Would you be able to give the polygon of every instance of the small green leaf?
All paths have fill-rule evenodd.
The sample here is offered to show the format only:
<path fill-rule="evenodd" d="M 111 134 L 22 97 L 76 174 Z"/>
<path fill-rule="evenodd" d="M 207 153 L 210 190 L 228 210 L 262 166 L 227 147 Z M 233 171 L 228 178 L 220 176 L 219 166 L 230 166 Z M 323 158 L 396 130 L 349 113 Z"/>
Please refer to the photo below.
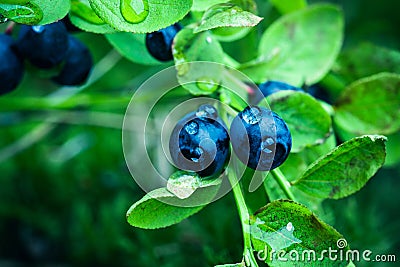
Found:
<path fill-rule="evenodd" d="M 267 100 L 271 109 L 284 119 L 288 126 L 293 140 L 292 151 L 295 152 L 301 151 L 304 147 L 324 142 L 324 140 L 330 136 L 331 130 L 331 117 L 317 100 L 308 94 L 306 93 L 287 90 L 270 95 Z"/>
<path fill-rule="evenodd" d="M 89 0 L 92 7 L 99 17 L 116 29 L 122 31 L 141 33 L 152 32 L 164 28 L 177 22 L 183 18 L 190 10 L 192 4 L 192 0 L 165 0 L 161 1 L 155 0 L 136 0 L 128 3 L 129 0 Z"/>
<path fill-rule="evenodd" d="M 334 149 L 329 153 L 315 161 L 293 185 L 299 189 L 312 196 L 320 198 L 328 198 L 339 199 L 350 195 L 360 190 L 384 163 L 386 154 L 385 147 L 386 138 L 383 136 L 366 135 L 352 139 L 346 142 Z"/>
<path fill-rule="evenodd" d="M 272 202 L 259 210 L 251 219 L 251 225 L 250 229 L 255 250 L 264 252 L 265 261 L 270 267 L 281 266 L 293 266 L 294 262 L 290 259 L 294 255 L 293 250 L 300 257 L 309 255 L 308 252 L 312 251 L 316 254 L 310 254 L 312 266 L 324 267 L 327 266 L 347 266 L 348 262 L 340 259 L 333 260 L 329 259 L 328 254 L 322 252 L 330 249 L 338 249 L 337 241 L 344 237 L 332 227 L 322 221 L 312 212 L 306 207 L 298 203 L 287 200 L 279 200 Z M 310 266 L 310 261 L 300 259 L 296 261 L 296 266 Z M 287 261 L 277 259 L 277 255 L 280 250 L 288 252 L 284 254 L 279 254 L 279 256 L 286 259 Z M 348 245 L 342 248 L 342 250 L 349 250 Z M 272 248 L 275 253 L 268 253 Z"/>
<path fill-rule="evenodd" d="M 324 4 L 310 6 L 306 9 L 285 15 L 272 24 L 265 32 L 261 39 L 259 47 L 259 58 L 252 64 L 248 64 L 243 70 L 251 78 L 256 82 L 263 82 L 266 80 L 280 80 L 295 85 L 300 86 L 304 83 L 308 85 L 316 83 L 323 78 L 332 66 L 341 48 L 343 37 L 343 17 L 342 13 L 336 6 Z M 251 70 L 256 67 L 260 69 L 257 71 Z"/>
<path fill-rule="evenodd" d="M 338 100 L 336 104 L 336 112 L 334 118 L 335 125 L 339 128 L 356 135 L 371 134 L 392 134 L 400 129 L 400 74 L 382 73 L 359 80 L 347 87 Z"/>
<path fill-rule="evenodd" d="M 333 71 L 343 79 L 348 84 L 359 79 L 383 72 L 388 72 L 400 74 L 400 51 L 392 50 L 374 45 L 369 43 L 363 43 L 353 48 L 345 51 L 339 55 L 336 65 Z"/>
<path fill-rule="evenodd" d="M 160 65 L 161 63 L 152 57 L 147 51 L 145 44 L 145 34 L 137 34 L 125 32 L 116 33 L 110 34 L 105 35 L 107 39 L 116 50 L 122 55 L 133 62 L 145 65 Z"/>
<path fill-rule="evenodd" d="M 284 14 L 293 12 L 305 8 L 307 5 L 307 1 L 305 0 L 270 0 L 271 3 L 278 9 L 280 13 Z"/>
<path fill-rule="evenodd" d="M 206 61 L 217 62 L 223 63 L 224 59 L 224 53 L 220 44 L 209 32 L 202 32 L 194 35 L 192 28 L 187 27 L 180 31 L 175 38 L 173 49 L 173 54 L 176 68 L 178 72 L 178 79 L 184 88 L 194 95 L 211 94 L 216 91 L 221 83 L 222 73 L 224 69 L 224 65 L 212 64 L 207 64 Z M 191 64 L 196 61 L 203 61 L 204 63 L 199 63 Z M 195 83 L 191 83 L 194 81 L 198 81 Z"/>
<path fill-rule="evenodd" d="M 255 15 L 249 12 L 245 11 L 241 8 L 231 3 L 225 3 L 223 4 L 215 5 L 213 6 L 205 12 L 199 25 L 195 28 L 194 33 L 196 33 L 216 28 L 223 27 L 252 27 L 258 24 L 262 19 L 262 18 Z"/>
<path fill-rule="evenodd" d="M 141 199 L 132 205 L 127 212 L 127 221 L 133 226 L 146 229 L 153 229 L 166 227 L 178 223 L 199 211 L 213 199 L 219 188 L 218 186 L 209 186 L 211 187 L 200 188 L 188 198 L 184 199 L 179 198 L 165 188 L 160 188 L 152 191 L 147 194 Z"/>

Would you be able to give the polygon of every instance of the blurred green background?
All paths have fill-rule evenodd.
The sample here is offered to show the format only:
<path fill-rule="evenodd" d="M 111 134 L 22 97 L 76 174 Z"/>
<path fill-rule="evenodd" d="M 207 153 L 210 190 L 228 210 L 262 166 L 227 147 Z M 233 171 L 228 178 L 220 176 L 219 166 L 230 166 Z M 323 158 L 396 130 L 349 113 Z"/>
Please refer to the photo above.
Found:
<path fill-rule="evenodd" d="M 69 88 L 58 88 L 46 79 L 27 73 L 19 89 L 8 95 L 0 98 L 0 266 L 212 266 L 218 263 L 234 262 L 241 260 L 242 246 L 241 229 L 234 201 L 231 194 L 212 204 L 197 214 L 177 225 L 161 230 L 144 230 L 133 228 L 126 223 L 125 214 L 130 205 L 145 194 L 135 183 L 128 172 L 122 152 L 121 129 L 123 115 L 133 91 L 145 80 L 164 66 L 148 67 L 131 63 L 114 52 L 103 36 L 86 33 L 75 34 L 88 45 L 98 65 L 93 74 L 98 80 L 65 102 L 57 104 L 55 96 L 71 92 Z M 353 249 L 371 250 L 376 254 L 395 254 L 400 260 L 400 193 L 400 164 L 385 167 L 358 193 L 341 201 L 325 201 L 329 222 L 345 236 Z M 343 7 L 346 17 L 345 50 L 365 41 L 400 51 L 400 2 L 392 0 L 373 1 L 350 0 L 332 1 Z M 265 1 L 259 0 L 260 15 L 265 17 L 263 24 L 242 40 L 223 44 L 226 51 L 234 53 L 238 60 L 244 61 L 254 57 L 256 41 L 263 29 L 279 16 L 278 12 Z M 396 266 L 396 264 L 361 263 L 356 266 Z M 400 145 L 393 154 L 400 154 Z"/>

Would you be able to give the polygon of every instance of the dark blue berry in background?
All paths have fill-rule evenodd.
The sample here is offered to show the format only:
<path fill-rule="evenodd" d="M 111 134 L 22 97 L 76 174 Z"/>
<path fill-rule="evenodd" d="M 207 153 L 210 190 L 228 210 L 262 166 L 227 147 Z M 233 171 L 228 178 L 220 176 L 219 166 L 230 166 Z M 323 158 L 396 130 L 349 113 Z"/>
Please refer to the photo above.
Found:
<path fill-rule="evenodd" d="M 67 53 L 65 58 L 65 62 L 60 72 L 57 76 L 52 78 L 53 81 L 61 85 L 79 85 L 84 83 L 87 79 L 90 73 L 93 63 L 91 54 L 86 45 L 76 38 L 72 36 L 69 36 L 68 43 L 69 43 Z"/>
<path fill-rule="evenodd" d="M 241 161 L 249 167 L 255 170 L 264 171 L 271 170 L 281 165 L 286 159 L 290 152 L 292 144 L 292 140 L 290 132 L 285 122 L 275 113 L 263 107 L 249 106 L 239 113 L 232 122 L 230 132 L 231 142 L 235 153 Z"/>
<path fill-rule="evenodd" d="M 174 24 L 158 31 L 146 34 L 146 41 L 145 39 L 147 49 L 150 54 L 156 59 L 160 61 L 169 61 L 173 59 L 172 50 L 172 43 L 175 36 L 180 31 L 182 27 L 178 24 Z"/>
<path fill-rule="evenodd" d="M 1 33 L 0 38 L 0 95 L 5 94 L 14 90 L 18 85 L 23 77 L 24 69 L 21 58 L 17 55 L 14 47 L 14 43 L 13 39 L 9 36 Z"/>
<path fill-rule="evenodd" d="M 46 69 L 54 67 L 61 63 L 65 57 L 68 47 L 68 33 L 63 23 L 60 21 L 51 24 L 39 26 L 34 26 L 22 25 L 20 29 L 17 45 L 19 51 L 22 56 L 26 58 L 35 66 Z"/>
<path fill-rule="evenodd" d="M 331 104 L 333 103 L 331 98 L 329 94 L 324 87 L 323 87 L 318 84 L 314 84 L 306 89 L 306 92 L 313 96 L 315 98 L 323 101 L 327 103 Z"/>
<path fill-rule="evenodd" d="M 220 175 L 224 169 L 228 160 L 230 154 L 229 150 L 230 146 L 228 132 L 224 123 L 218 116 L 216 109 L 210 105 L 201 105 L 197 111 L 190 113 L 180 120 L 174 128 L 170 138 L 169 147 L 171 156 L 174 163 L 179 169 L 196 172 L 202 177 L 214 177 Z"/>
<path fill-rule="evenodd" d="M 260 90 L 254 90 L 254 93 L 249 95 L 249 103 L 252 105 L 256 105 L 264 98 L 274 93 L 284 90 L 303 91 L 302 89 L 283 82 L 277 81 L 268 81 L 258 85 L 259 89 Z"/>

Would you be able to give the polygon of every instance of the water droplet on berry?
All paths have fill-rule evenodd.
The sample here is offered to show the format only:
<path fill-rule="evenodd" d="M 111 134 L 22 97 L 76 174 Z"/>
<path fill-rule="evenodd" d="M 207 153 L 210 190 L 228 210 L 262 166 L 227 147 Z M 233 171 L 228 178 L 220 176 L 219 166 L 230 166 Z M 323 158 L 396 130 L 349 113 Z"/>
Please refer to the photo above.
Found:
<path fill-rule="evenodd" d="M 120 10 L 123 17 L 126 21 L 130 23 L 135 24 L 139 23 L 146 19 L 148 15 L 149 11 L 149 7 L 148 0 L 120 0 Z"/>
<path fill-rule="evenodd" d="M 188 134 L 193 135 L 198 133 L 199 127 L 197 123 L 193 121 L 190 122 L 184 126 L 185 130 Z"/>
<path fill-rule="evenodd" d="M 215 119 L 219 116 L 218 115 L 217 111 L 212 105 L 204 104 L 205 105 L 201 105 L 196 112 L 196 116 L 202 118 L 200 117 L 205 117 Z"/>
<path fill-rule="evenodd" d="M 42 20 L 43 16 L 43 11 L 35 4 L 31 2 L 22 5 L 18 5 L 4 4 L 0 6 L 0 12 L 2 15 L 1 21 L 3 22 L 6 20 L 11 20 L 18 23 L 29 25 L 38 24 Z"/>
<path fill-rule="evenodd" d="M 204 152 L 202 148 L 198 147 L 196 147 L 194 153 L 196 156 L 197 157 L 192 157 L 191 159 L 192 161 L 197 163 L 197 161 L 198 163 L 203 153 Z"/>
<path fill-rule="evenodd" d="M 252 125 L 257 123 L 261 121 L 262 117 L 262 112 L 260 108 L 256 107 L 250 107 L 252 108 L 247 108 L 243 111 L 242 116 L 243 120 L 247 123 Z"/>
<path fill-rule="evenodd" d="M 274 138 L 268 137 L 266 139 L 261 142 L 261 150 L 265 153 L 271 153 L 272 151 L 269 147 L 275 143 L 273 139 Z"/>
<path fill-rule="evenodd" d="M 203 91 L 211 93 L 218 89 L 219 85 L 219 83 L 213 79 L 208 77 L 201 77 L 203 78 L 199 78 L 196 83 L 198 88 Z"/>

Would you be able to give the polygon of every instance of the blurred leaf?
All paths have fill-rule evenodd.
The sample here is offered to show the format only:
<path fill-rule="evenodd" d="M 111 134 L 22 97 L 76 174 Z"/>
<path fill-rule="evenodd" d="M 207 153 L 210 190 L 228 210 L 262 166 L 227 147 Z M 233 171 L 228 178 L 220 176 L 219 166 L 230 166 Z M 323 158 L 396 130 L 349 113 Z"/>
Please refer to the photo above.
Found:
<path fill-rule="evenodd" d="M 256 82 L 260 83 L 266 80 L 276 80 L 283 81 L 296 86 L 300 86 L 304 84 L 311 85 L 323 78 L 332 66 L 341 48 L 343 37 L 343 17 L 342 13 L 336 6 L 324 4 L 310 6 L 303 10 L 285 15 L 272 24 L 264 33 L 259 44 L 259 58 L 253 62 L 245 64 L 242 70 L 251 78 Z M 256 72 L 253 68 L 259 68 Z"/>
<path fill-rule="evenodd" d="M 192 0 L 165 0 L 161 2 L 156 0 L 143 0 L 132 2 L 128 0 L 115 1 L 97 0 L 89 0 L 92 7 L 100 18 L 104 20 L 114 28 L 121 31 L 140 33 L 151 32 L 164 28 L 177 22 L 183 18 L 190 10 L 192 4 Z M 135 6 L 131 6 L 134 2 Z"/>
<path fill-rule="evenodd" d="M 90 6 L 89 0 L 72 0 L 71 5 L 71 9 L 69 15 L 71 22 L 77 27 L 85 31 L 104 34 L 105 33 L 112 33 L 117 31 L 109 25 L 100 18 L 97 15 Z"/>
<path fill-rule="evenodd" d="M 107 39 L 119 53 L 125 57 L 133 62 L 146 65 L 160 65 L 161 63 L 152 57 L 147 51 L 145 44 L 145 34 L 137 34 L 125 32 L 116 33 L 110 34 L 105 35 Z"/>
<path fill-rule="evenodd" d="M 278 9 L 280 13 L 284 14 L 289 13 L 305 8 L 307 5 L 307 1 L 305 0 L 270 0 L 271 3 Z"/>
<path fill-rule="evenodd" d="M 384 163 L 386 154 L 385 147 L 386 138 L 383 136 L 375 136 L 372 135 L 355 138 L 347 141 L 313 163 L 293 185 L 308 194 L 320 198 L 328 198 L 339 199 L 350 195 L 360 190 Z"/>
<path fill-rule="evenodd" d="M 335 110 L 334 123 L 338 128 L 356 135 L 371 134 L 390 134 L 400 130 L 400 75 L 388 73 L 382 73 L 361 79 L 348 86 L 339 98 L 336 104 Z"/>
<path fill-rule="evenodd" d="M 308 94 L 306 93 L 291 91 L 283 91 L 271 95 L 267 98 L 271 109 L 284 119 L 288 126 L 292 136 L 293 141 L 292 150 L 294 152 L 300 152 L 304 147 L 324 142 L 322 141 L 329 137 L 331 129 L 331 117 L 317 100 Z"/>
<path fill-rule="evenodd" d="M 193 0 L 193 5 L 191 9 L 194 11 L 204 11 L 217 4 L 224 3 L 228 2 L 230 0 Z"/>
<path fill-rule="evenodd" d="M 224 53 L 220 44 L 209 32 L 202 32 L 194 35 L 192 28 L 185 28 L 176 35 L 173 47 L 173 54 L 176 68 L 178 72 L 178 79 L 184 88 L 194 95 L 210 94 L 217 90 L 219 86 L 224 66 L 218 64 L 196 63 L 192 64 L 191 62 L 198 61 L 209 61 L 218 63 L 222 63 L 224 60 Z M 197 81 L 197 83 L 192 83 L 193 81 Z"/>
<path fill-rule="evenodd" d="M 399 151 L 400 145 L 400 132 L 397 132 L 397 133 L 387 136 L 388 140 L 386 144 L 387 149 L 387 154 L 385 164 L 385 166 L 392 167 L 393 167 L 397 164 L 400 163 L 400 155 Z"/>
<path fill-rule="evenodd" d="M 288 252 L 293 250 L 297 251 L 299 256 L 311 250 L 315 252 L 315 260 L 312 260 L 314 266 L 347 266 L 347 261 L 336 260 L 334 263 L 322 253 L 330 248 L 337 248 L 337 241 L 344 237 L 332 227 L 322 221 L 312 212 L 306 207 L 298 203 L 287 200 L 279 200 L 272 202 L 259 210 L 251 219 L 251 234 L 255 250 L 267 253 L 268 247 L 276 251 L 271 255 L 265 255 L 268 266 L 293 266 L 293 261 L 289 260 L 293 253 L 278 254 L 280 257 L 287 259 L 287 261 L 283 261 L 276 258 L 278 253 L 275 252 L 282 250 Z M 296 261 L 296 266 L 309 266 L 310 262 L 306 261 Z M 325 256 L 323 260 L 319 260 L 320 256 Z M 342 250 L 348 250 L 347 246 Z M 312 258 L 312 253 L 308 255 Z"/>
<path fill-rule="evenodd" d="M 204 13 L 199 25 L 194 29 L 194 33 L 202 32 L 207 30 L 222 27 L 251 27 L 256 25 L 263 19 L 249 12 L 245 11 L 241 8 L 230 3 L 226 3 L 224 4 L 214 5 Z"/>
<path fill-rule="evenodd" d="M 384 72 L 400 73 L 400 52 L 398 51 L 392 50 L 369 43 L 363 43 L 353 48 L 345 51 L 339 55 L 336 65 L 333 71 L 343 79 L 348 84 L 356 80 L 379 73 Z"/>
<path fill-rule="evenodd" d="M 176 196 L 165 188 L 156 189 L 148 193 L 141 199 L 131 206 L 127 213 L 127 221 L 133 226 L 146 229 L 153 229 L 166 227 L 178 223 L 199 211 L 207 204 L 211 201 L 219 189 L 219 186 L 208 186 L 210 187 L 199 188 L 189 197 L 185 199 L 181 199 Z"/>

